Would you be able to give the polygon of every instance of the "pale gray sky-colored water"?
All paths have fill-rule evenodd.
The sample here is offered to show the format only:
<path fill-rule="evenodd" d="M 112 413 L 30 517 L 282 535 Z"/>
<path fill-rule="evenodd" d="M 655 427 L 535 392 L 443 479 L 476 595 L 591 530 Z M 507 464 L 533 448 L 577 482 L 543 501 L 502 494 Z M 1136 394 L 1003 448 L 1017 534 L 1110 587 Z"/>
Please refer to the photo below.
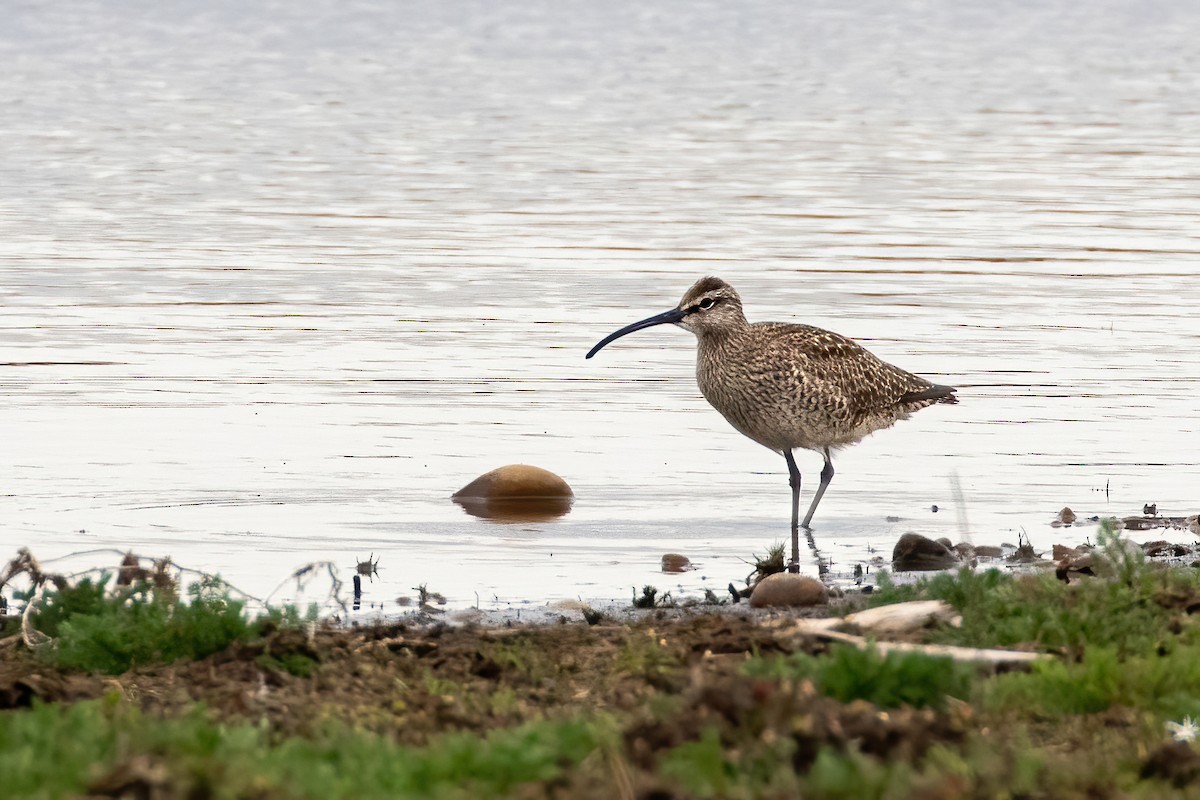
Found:
<path fill-rule="evenodd" d="M 1064 504 L 1084 515 L 1133 513 L 1150 501 L 1171 515 L 1199 512 L 1200 317 L 1200 6 L 1189 2 L 661 2 L 303 2 L 11 4 L 0 31 L 0 546 L 52 556 L 108 545 L 166 555 L 264 594 L 296 566 L 328 557 L 348 570 L 373 551 L 381 567 L 366 599 L 386 602 L 424 582 L 458 605 L 535 605 L 547 599 L 621 597 L 646 582 L 687 594 L 744 577 L 746 557 L 787 536 L 789 495 L 783 459 L 739 436 L 698 396 L 691 334 L 665 327 L 639 332 L 584 362 L 586 349 L 615 328 L 670 307 L 697 277 L 716 273 L 739 288 L 750 318 L 810 322 L 857 338 L 886 360 L 960 389 L 960 406 L 933 407 L 841 454 L 814 536 L 844 570 L 910 530 L 995 544 L 1025 533 L 1040 547 L 1094 536 L 1094 528 L 1052 530 L 1047 524 Z M 447 497 L 482 471 L 520 460 L 563 474 L 579 495 L 573 511 L 555 522 L 500 525 L 467 516 Z M 660 554 L 684 551 L 702 568 L 677 579 L 657 573 Z M 819 456 L 800 455 L 808 486 L 815 485 Z"/>

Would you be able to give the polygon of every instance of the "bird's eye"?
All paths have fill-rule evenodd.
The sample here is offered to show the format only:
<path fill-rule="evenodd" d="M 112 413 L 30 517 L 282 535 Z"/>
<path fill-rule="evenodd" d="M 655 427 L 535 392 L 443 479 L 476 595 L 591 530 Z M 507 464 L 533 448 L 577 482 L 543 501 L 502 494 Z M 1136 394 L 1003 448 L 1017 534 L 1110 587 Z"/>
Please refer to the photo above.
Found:
<path fill-rule="evenodd" d="M 704 298 L 699 304 L 699 308 L 706 310 L 712 308 L 715 304 L 716 301 L 710 297 L 708 298 Z"/>

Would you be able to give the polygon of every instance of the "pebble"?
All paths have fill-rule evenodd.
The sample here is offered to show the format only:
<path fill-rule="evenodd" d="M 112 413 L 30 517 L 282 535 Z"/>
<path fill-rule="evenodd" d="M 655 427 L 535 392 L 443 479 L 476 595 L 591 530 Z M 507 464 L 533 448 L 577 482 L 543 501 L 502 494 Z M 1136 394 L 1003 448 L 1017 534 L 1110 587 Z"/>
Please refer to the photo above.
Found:
<path fill-rule="evenodd" d="M 662 556 L 661 561 L 661 571 L 665 573 L 681 573 L 692 569 L 689 557 L 676 553 L 667 553 Z"/>
<path fill-rule="evenodd" d="M 960 563 L 957 554 L 942 542 L 933 540 L 918 534 L 910 532 L 902 535 L 894 547 L 892 556 L 893 568 L 898 571 L 919 571 L 947 569 Z"/>
<path fill-rule="evenodd" d="M 796 607 L 821 605 L 827 602 L 828 590 L 822 582 L 812 577 L 785 572 L 771 575 L 758 582 L 755 586 L 749 602 L 752 607 Z"/>

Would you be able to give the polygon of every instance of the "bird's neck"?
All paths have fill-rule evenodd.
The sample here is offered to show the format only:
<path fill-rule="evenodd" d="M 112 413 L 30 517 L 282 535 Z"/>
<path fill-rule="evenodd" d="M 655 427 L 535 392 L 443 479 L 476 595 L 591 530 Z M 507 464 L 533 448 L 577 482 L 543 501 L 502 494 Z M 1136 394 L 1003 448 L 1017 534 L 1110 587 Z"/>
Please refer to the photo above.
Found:
<path fill-rule="evenodd" d="M 697 331 L 698 346 L 701 351 L 714 352 L 724 350 L 734 342 L 745 330 L 748 326 L 744 324 L 739 326 L 720 326 Z"/>

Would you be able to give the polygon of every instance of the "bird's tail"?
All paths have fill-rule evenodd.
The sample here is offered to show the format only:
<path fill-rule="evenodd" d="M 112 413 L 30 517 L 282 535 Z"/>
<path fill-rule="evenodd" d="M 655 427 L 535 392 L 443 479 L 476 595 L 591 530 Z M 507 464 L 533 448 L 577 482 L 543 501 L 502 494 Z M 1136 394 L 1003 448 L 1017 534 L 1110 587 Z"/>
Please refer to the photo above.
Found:
<path fill-rule="evenodd" d="M 932 385 L 926 388 L 906 393 L 900 397 L 898 402 L 902 404 L 915 403 L 932 400 L 937 403 L 950 404 L 955 404 L 959 402 L 955 394 L 956 388 L 939 385 Z"/>

